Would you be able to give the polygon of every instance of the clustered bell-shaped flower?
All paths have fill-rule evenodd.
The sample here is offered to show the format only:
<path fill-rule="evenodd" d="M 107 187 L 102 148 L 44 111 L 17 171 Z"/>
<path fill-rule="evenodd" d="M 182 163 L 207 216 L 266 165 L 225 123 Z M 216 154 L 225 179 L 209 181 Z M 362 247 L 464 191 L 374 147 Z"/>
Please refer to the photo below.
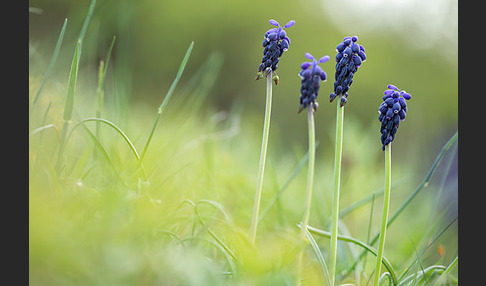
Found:
<path fill-rule="evenodd" d="M 264 48 L 262 61 L 258 69 L 257 75 L 255 79 L 257 80 L 263 77 L 263 72 L 269 73 L 271 69 L 274 73 L 278 67 L 278 63 L 280 58 L 284 52 L 288 50 L 290 44 L 290 40 L 285 31 L 284 28 L 289 28 L 295 24 L 294 20 L 289 21 L 287 24 L 281 27 L 278 22 L 274 20 L 270 20 L 269 23 L 277 27 L 269 30 L 265 33 L 264 39 L 262 45 Z M 276 79 L 276 84 L 278 81 Z M 270 68 L 270 70 L 266 70 Z"/>
<path fill-rule="evenodd" d="M 400 121 L 405 120 L 407 109 L 407 105 L 406 100 L 411 99 L 411 95 L 405 91 L 399 89 L 395 86 L 389 83 L 388 89 L 384 91 L 383 103 L 381 103 L 378 111 L 379 115 L 378 119 L 381 123 L 380 131 L 382 135 L 381 136 L 381 141 L 383 145 L 382 149 L 385 150 L 385 146 L 394 140 Z"/>
<path fill-rule="evenodd" d="M 305 53 L 305 57 L 313 62 L 305 62 L 300 65 L 302 70 L 298 73 L 301 79 L 301 90 L 300 103 L 298 112 L 300 113 L 303 109 L 308 107 L 310 105 L 312 106 L 314 113 L 317 109 L 318 103 L 314 101 L 316 100 L 320 86 L 320 82 L 328 80 L 325 71 L 317 64 L 326 62 L 331 58 L 326 55 L 317 60 L 309 53 Z"/>
<path fill-rule="evenodd" d="M 345 37 L 343 41 L 337 45 L 336 50 L 338 52 L 335 59 L 336 63 L 336 67 L 334 89 L 334 93 L 330 93 L 330 103 L 338 96 L 341 96 L 341 100 L 340 105 L 341 107 L 345 105 L 347 101 L 348 91 L 350 86 L 353 82 L 353 78 L 358 69 L 366 59 L 366 56 L 364 47 L 356 43 L 358 39 L 357 35 L 352 37 Z"/>

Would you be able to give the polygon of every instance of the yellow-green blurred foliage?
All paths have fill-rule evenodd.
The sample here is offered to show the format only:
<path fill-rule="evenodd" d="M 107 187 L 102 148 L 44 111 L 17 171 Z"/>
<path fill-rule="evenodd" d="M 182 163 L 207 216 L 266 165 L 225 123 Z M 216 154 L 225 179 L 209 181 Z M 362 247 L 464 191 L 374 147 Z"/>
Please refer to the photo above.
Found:
<path fill-rule="evenodd" d="M 169 88 L 190 42 L 195 42 L 193 51 L 169 107 L 162 117 L 143 162 L 149 183 L 141 182 L 136 160 L 126 142 L 110 127 L 101 124 L 98 138 L 106 153 L 102 155 L 82 125 L 75 128 L 60 163 L 57 159 L 64 101 L 74 46 L 91 1 L 31 0 L 29 6 L 35 8 L 29 15 L 29 88 L 31 102 L 46 71 L 64 20 L 68 18 L 67 30 L 59 56 L 31 118 L 30 132 L 49 123 L 54 125 L 30 136 L 29 268 L 32 285 L 167 285 L 219 285 L 228 279 L 222 271 L 238 270 L 233 282 L 243 285 L 283 285 L 294 277 L 293 251 L 304 204 L 306 164 L 296 176 L 259 225 L 257 251 L 247 242 L 246 234 L 250 223 L 258 165 L 265 98 L 265 81 L 253 81 L 262 56 L 261 42 L 272 18 L 283 24 L 292 19 L 297 23 L 286 31 L 292 43 L 280 60 L 278 71 L 280 82 L 274 89 L 268 156 L 261 210 L 265 209 L 307 152 L 307 121 L 304 114 L 298 114 L 300 80 L 297 76 L 306 51 L 319 58 L 323 55 L 335 56 L 335 46 L 346 36 L 357 35 L 367 54 L 367 60 L 354 77 L 345 111 L 341 203 L 342 209 L 383 189 L 383 163 L 377 110 L 387 84 L 392 83 L 411 94 L 406 121 L 401 123 L 393 144 L 393 185 L 391 207 L 392 214 L 423 180 L 442 147 L 457 129 L 457 1 L 340 1 L 168 0 L 160 1 L 98 0 L 84 40 L 75 97 L 73 123 L 95 115 L 99 61 L 105 57 L 114 34 L 116 39 L 105 82 L 105 101 L 102 117 L 121 127 L 141 153 L 159 106 Z M 453 147 L 441 164 L 429 185 L 388 230 L 385 255 L 399 271 L 417 257 L 415 246 L 426 245 L 424 234 L 433 229 L 439 231 L 456 216 L 457 169 Z M 317 151 L 314 194 L 309 225 L 327 230 L 331 205 L 335 120 L 335 105 L 328 102 L 334 80 L 334 64 L 332 60 L 322 65 L 328 76 L 327 82 L 321 84 L 316 122 Z M 434 246 L 421 254 L 425 265 L 449 262 L 457 253 L 457 225 L 453 225 Z M 369 202 L 343 218 L 340 232 L 367 242 L 370 207 Z M 313 286 L 322 280 L 318 263 L 309 247 L 305 275 Z M 350 265 L 359 249 L 340 242 L 340 270 Z M 371 236 L 378 231 L 382 203 L 381 197 L 374 201 Z M 229 247 L 237 259 L 230 258 L 208 229 Z M 328 238 L 315 237 L 326 256 Z M 369 254 L 366 266 L 368 275 L 375 259 Z M 89 122 L 85 125 L 95 134 L 96 122 Z M 435 203 L 450 212 L 436 213 Z M 352 275 L 346 278 L 353 283 L 362 278 Z M 436 252 L 438 243 L 445 252 Z M 56 163 L 64 167 L 57 171 Z"/>

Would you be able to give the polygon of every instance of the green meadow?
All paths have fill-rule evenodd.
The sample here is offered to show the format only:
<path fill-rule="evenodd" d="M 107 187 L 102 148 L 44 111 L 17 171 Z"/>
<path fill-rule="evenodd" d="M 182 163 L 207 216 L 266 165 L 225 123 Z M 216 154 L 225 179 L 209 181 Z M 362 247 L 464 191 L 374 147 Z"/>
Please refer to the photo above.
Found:
<path fill-rule="evenodd" d="M 427 14 L 412 4 L 392 14 L 388 3 L 381 11 L 361 8 L 368 18 L 346 7 L 352 3 L 325 1 L 128 1 L 30 1 L 29 14 L 29 285 L 330 285 L 332 207 L 336 122 L 335 102 L 329 103 L 329 95 L 333 90 L 336 46 L 346 36 L 358 35 L 368 57 L 357 72 L 349 92 L 344 119 L 336 266 L 334 285 L 372 285 L 377 274 L 381 285 L 458 285 L 457 146 L 457 18 L 444 17 L 428 24 L 418 22 Z M 279 84 L 273 86 L 273 104 L 255 242 L 250 235 L 261 151 L 265 104 L 265 80 L 254 81 L 263 53 L 261 42 L 272 18 L 282 23 L 295 19 L 296 25 L 286 30 L 292 43 L 280 59 L 278 70 Z M 382 149 L 378 111 L 387 84 L 395 84 L 411 93 L 406 120 L 401 122 L 393 146 L 390 205 L 381 272 L 375 273 L 385 188 L 385 153 Z M 300 238 L 306 195 L 309 155 L 306 112 L 299 113 L 300 79 L 297 75 L 306 52 L 332 58 L 321 66 L 329 78 L 320 87 L 315 122 L 315 162 L 309 218 L 303 244 Z M 348 11 L 350 19 L 342 25 L 334 14 Z M 440 11 L 454 15 L 454 3 Z M 391 25 L 395 17 L 408 25 Z M 375 13 L 384 13 L 381 21 Z"/>

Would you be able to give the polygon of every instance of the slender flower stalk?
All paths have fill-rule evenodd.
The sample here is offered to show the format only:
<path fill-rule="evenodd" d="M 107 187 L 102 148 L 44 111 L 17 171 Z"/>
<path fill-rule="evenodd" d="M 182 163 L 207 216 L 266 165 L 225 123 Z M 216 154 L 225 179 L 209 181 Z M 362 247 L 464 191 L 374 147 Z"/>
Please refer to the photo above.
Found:
<path fill-rule="evenodd" d="M 284 52 L 288 50 L 290 44 L 290 40 L 288 37 L 284 28 L 288 28 L 294 25 L 295 21 L 291 20 L 283 27 L 280 26 L 278 22 L 272 19 L 269 23 L 278 28 L 272 28 L 265 33 L 262 45 L 264 48 L 262 61 L 258 68 L 258 72 L 255 80 L 261 79 L 264 75 L 267 79 L 266 100 L 265 115 L 259 166 L 258 176 L 255 195 L 252 218 L 249 235 L 251 243 L 255 244 L 260 204 L 262 192 L 265 164 L 267 152 L 269 132 L 271 112 L 272 96 L 272 79 L 277 86 L 279 79 L 276 72 L 280 58 Z"/>
<path fill-rule="evenodd" d="M 306 191 L 304 212 L 302 220 L 299 242 L 301 244 L 305 243 L 307 227 L 310 213 L 314 176 L 315 158 L 315 130 L 314 113 L 316 112 L 318 104 L 315 100 L 317 98 L 321 80 L 322 81 L 327 81 L 327 74 L 318 66 L 318 63 L 323 63 L 329 61 L 329 56 L 324 56 L 317 60 L 310 54 L 306 52 L 305 57 L 313 61 L 311 62 L 305 62 L 301 65 L 302 71 L 298 74 L 301 78 L 301 90 L 300 103 L 298 112 L 300 113 L 304 108 L 308 108 L 307 116 L 308 118 L 309 153 L 308 166 L 308 171 Z M 297 285 L 300 285 L 300 277 L 302 270 L 303 249 L 299 254 L 297 262 L 298 272 Z"/>
<path fill-rule="evenodd" d="M 380 231 L 378 251 L 377 256 L 374 280 L 374 286 L 377 286 L 379 281 L 381 269 L 381 262 L 383 258 L 385 240 L 386 236 L 386 226 L 388 219 L 391 189 L 391 144 L 387 144 L 385 152 L 385 185 L 382 218 Z"/>
<path fill-rule="evenodd" d="M 254 244 L 255 242 L 257 229 L 259 210 L 262 192 L 264 173 L 267 151 L 269 132 L 271 112 L 272 96 L 272 78 L 271 72 L 267 74 L 266 105 L 265 110 L 264 125 L 259 165 L 258 178 L 255 195 L 253 211 L 252 220 L 250 230 L 250 241 Z"/>
<path fill-rule="evenodd" d="M 378 118 L 381 124 L 380 133 L 381 131 L 381 139 L 383 146 L 382 148 L 385 152 L 385 181 L 384 198 L 381 225 L 379 238 L 379 242 L 376 263 L 374 281 L 374 286 L 378 285 L 380 276 L 382 260 L 383 259 L 387 225 L 391 192 L 391 142 L 394 140 L 400 121 L 404 121 L 407 110 L 407 105 L 405 101 L 411 99 L 411 95 L 391 84 L 388 84 L 388 90 L 384 91 L 383 102 L 379 108 L 378 113 L 380 114 Z"/>
<path fill-rule="evenodd" d="M 331 260 L 330 267 L 331 285 L 335 284 L 337 254 L 337 247 L 339 212 L 340 188 L 341 166 L 342 155 L 343 137 L 344 106 L 347 102 L 348 92 L 353 80 L 354 76 L 358 69 L 366 59 L 365 48 L 357 43 L 358 37 L 354 36 L 352 37 L 345 37 L 342 42 L 338 44 L 336 48 L 337 54 L 335 58 L 336 63 L 335 70 L 334 93 L 330 93 L 330 103 L 339 95 L 340 99 L 337 103 L 336 118 L 336 134 L 335 147 L 334 170 L 334 180 L 332 200 L 331 223 L 331 229 L 330 250 Z"/>
<path fill-rule="evenodd" d="M 331 225 L 331 237 L 330 242 L 331 256 L 330 271 L 331 281 L 331 285 L 335 285 L 335 278 L 337 255 L 338 218 L 339 212 L 340 184 L 342 155 L 343 135 L 344 107 L 340 107 L 340 102 L 337 103 L 336 118 L 335 155 L 334 160 L 334 174 L 332 202 Z"/>

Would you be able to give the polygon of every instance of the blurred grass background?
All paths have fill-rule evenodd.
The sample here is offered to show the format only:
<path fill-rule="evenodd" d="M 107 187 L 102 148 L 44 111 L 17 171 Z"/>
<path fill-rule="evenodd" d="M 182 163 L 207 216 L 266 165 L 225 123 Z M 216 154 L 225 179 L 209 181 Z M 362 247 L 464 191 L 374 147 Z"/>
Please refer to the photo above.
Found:
<path fill-rule="evenodd" d="M 281 81 L 274 91 L 268 162 L 262 201 L 262 210 L 288 178 L 307 150 L 307 125 L 305 115 L 297 114 L 300 83 L 298 72 L 305 53 L 335 56 L 335 46 L 346 36 L 357 35 L 367 54 L 367 60 L 359 70 L 351 87 L 345 111 L 341 207 L 345 207 L 383 188 L 383 163 L 377 110 L 387 84 L 392 83 L 412 94 L 406 121 L 401 124 L 393 148 L 393 182 L 398 184 L 392 193 L 391 210 L 396 209 L 423 179 L 443 145 L 456 132 L 458 124 L 457 1 L 440 0 L 428 1 L 313 1 L 174 0 L 156 1 L 102 0 L 97 3 L 84 40 L 75 99 L 75 120 L 94 116 L 99 63 L 105 56 L 114 35 L 116 39 L 107 74 L 103 117 L 116 123 L 130 136 L 140 151 L 161 102 L 191 41 L 195 42 L 194 49 L 174 96 L 174 104 L 163 117 L 144 163 L 151 177 L 149 191 L 155 200 L 162 200 L 163 209 L 113 192 L 99 192 L 115 188 L 117 179 L 106 164 L 92 164 L 90 138 L 76 133 L 67 153 L 68 171 L 58 178 L 49 169 L 49 157 L 55 153 L 56 139 L 46 134 L 32 140 L 31 170 L 47 169 L 31 173 L 31 217 L 37 224 L 31 224 L 31 272 L 40 285 L 72 283 L 81 275 L 100 285 L 153 281 L 185 271 L 173 269 L 161 274 L 157 265 L 168 251 L 180 262 L 199 261 L 200 257 L 189 258 L 177 251 L 161 250 L 147 239 L 155 226 L 185 235 L 189 232 L 168 223 L 181 200 L 210 199 L 221 203 L 232 218 L 231 226 L 244 233 L 249 226 L 263 121 L 265 83 L 254 79 L 262 54 L 263 33 L 270 28 L 269 18 L 284 23 L 292 19 L 297 23 L 287 30 L 292 45 L 282 58 L 277 71 Z M 29 27 L 29 79 L 31 95 L 36 92 L 48 65 L 64 20 L 69 19 L 60 54 L 44 91 L 30 130 L 52 122 L 60 126 L 62 110 L 74 47 L 91 1 L 30 0 Z M 388 232 L 386 257 L 400 266 L 415 253 L 411 240 L 417 243 L 432 225 L 440 230 L 457 216 L 457 152 L 450 152 L 425 193 L 406 210 Z M 310 225 L 324 227 L 331 207 L 330 201 L 335 117 L 335 106 L 327 102 L 333 86 L 334 65 L 331 61 L 322 65 L 329 79 L 321 84 L 316 117 L 317 163 L 313 206 Z M 268 270 L 285 258 L 281 252 L 293 243 L 292 233 L 302 210 L 306 175 L 302 171 L 260 225 L 261 244 L 273 248 L 265 249 L 269 263 L 248 257 L 251 273 Z M 134 161 L 127 146 L 112 132 L 102 133 L 105 146 L 122 176 L 133 180 Z M 370 211 L 369 205 L 353 212 L 342 221 L 352 235 L 365 242 Z M 449 261 L 456 251 L 457 230 L 456 226 L 440 239 L 448 256 L 442 257 L 436 251 L 428 254 L 429 262 Z M 71 195 L 54 202 L 41 194 L 47 189 Z M 374 207 L 372 234 L 377 229 L 382 200 L 376 200 Z M 140 263 L 107 263 L 124 257 L 138 257 Z M 222 228 L 222 234 L 236 246 L 245 244 L 230 235 L 228 229 Z M 432 205 L 437 203 L 447 211 L 438 215 Z M 206 285 L 214 285 L 213 276 L 204 277 Z M 84 250 L 104 250 L 93 257 Z M 47 120 L 41 121 L 46 105 L 49 110 Z M 196 273 L 216 273 L 211 267 Z M 105 216 L 99 213 L 99 206 L 107 207 Z M 103 265 L 94 273 L 89 265 Z M 328 241 L 322 238 L 319 242 L 325 250 Z M 135 240 L 131 235 L 134 231 L 143 234 Z M 43 264 L 47 253 L 52 264 Z M 251 256 L 240 249 L 239 257 Z M 123 277 L 108 276 L 126 271 Z M 276 234 L 283 241 L 276 244 Z M 70 240 L 85 231 L 86 235 Z M 117 213 L 121 205 L 125 212 Z"/>
<path fill-rule="evenodd" d="M 293 19 L 298 23 L 288 31 L 292 46 L 284 55 L 278 71 L 281 81 L 275 91 L 272 136 L 283 144 L 306 141 L 305 121 L 296 115 L 300 81 L 297 75 L 300 63 L 306 60 L 302 54 L 309 52 L 317 56 L 327 54 L 332 57 L 336 54 L 335 47 L 346 35 L 358 35 L 360 43 L 366 47 L 368 60 L 359 71 L 350 94 L 350 103 L 346 110 L 346 118 L 355 116 L 364 128 L 377 127 L 376 112 L 383 91 L 390 82 L 411 93 L 413 97 L 406 123 L 401 126 L 396 146 L 405 154 L 430 159 L 439 148 L 438 143 L 449 137 L 457 128 L 457 1 L 438 0 L 434 1 L 251 1 L 227 1 L 219 0 L 197 1 L 125 1 L 98 1 L 88 29 L 79 71 L 86 74 L 81 79 L 96 87 L 98 62 L 104 56 L 113 36 L 118 36 L 112 59 L 113 76 L 107 80 L 107 88 L 113 81 L 124 86 L 121 105 L 136 104 L 159 104 L 160 95 L 165 93 L 173 78 L 171 74 L 191 41 L 195 41 L 195 48 L 185 74 L 192 75 L 211 53 L 219 53 L 224 61 L 216 86 L 212 89 L 207 102 L 218 110 L 227 110 L 237 101 L 244 106 L 246 113 L 261 115 L 264 105 L 264 84 L 253 80 L 262 55 L 261 42 L 270 18 L 283 22 Z M 29 13 L 29 38 L 35 52 L 45 55 L 51 54 L 64 19 L 69 19 L 64 46 L 55 71 L 62 74 L 68 69 L 73 48 L 89 4 L 88 0 L 71 2 L 52 1 L 30 1 L 30 6 L 42 9 L 41 14 Z M 316 117 L 317 141 L 331 143 L 329 137 L 335 111 L 328 102 L 328 96 L 332 89 L 334 64 L 330 62 L 323 66 L 330 79 L 322 85 L 319 98 L 321 109 Z"/>

